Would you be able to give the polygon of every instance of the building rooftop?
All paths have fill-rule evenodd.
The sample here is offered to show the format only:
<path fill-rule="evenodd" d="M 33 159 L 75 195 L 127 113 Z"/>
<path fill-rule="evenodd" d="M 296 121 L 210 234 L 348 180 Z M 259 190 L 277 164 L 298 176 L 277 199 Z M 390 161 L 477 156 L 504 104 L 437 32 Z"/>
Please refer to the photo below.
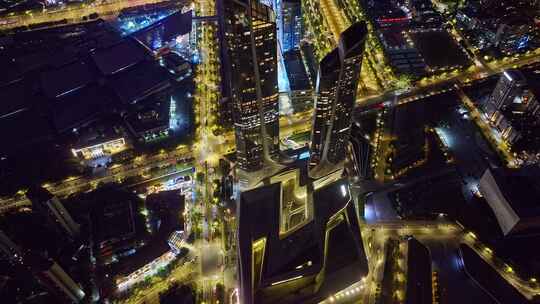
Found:
<path fill-rule="evenodd" d="M 239 214 L 240 269 L 243 282 L 251 282 L 250 276 L 260 276 L 260 286 L 255 286 L 253 302 L 258 303 L 269 303 L 273 302 L 288 303 L 310 303 L 320 301 L 333 291 L 339 290 L 357 281 L 367 273 L 367 263 L 359 231 L 353 228 L 356 218 L 345 181 L 338 181 L 315 191 L 313 195 L 314 218 L 293 232 L 285 236 L 280 235 L 280 215 L 281 183 L 277 183 L 255 189 L 242 193 Z M 309 295 L 299 294 L 289 286 L 285 286 L 277 292 L 265 291 L 266 287 L 271 289 L 284 280 L 304 277 L 308 280 L 322 271 L 324 271 L 324 281 L 318 290 Z M 264 262 L 259 274 L 251 272 L 252 246 L 264 239 Z M 328 227 L 329 220 L 342 211 L 348 216 L 352 227 L 342 222 L 332 229 Z M 250 286 L 242 285 L 241 297 L 245 300 L 251 292 Z M 308 285 L 312 283 L 303 281 L 299 284 Z M 338 274 L 340 279 L 333 280 Z M 323 261 L 327 267 L 323 270 Z"/>
<path fill-rule="evenodd" d="M 183 213 L 185 201 L 179 190 L 174 190 L 170 191 L 164 191 L 154 194 L 149 195 L 146 199 L 146 205 L 151 213 L 149 217 L 152 224 L 156 229 L 147 242 L 145 246 L 137 250 L 134 254 L 124 258 L 112 267 L 113 273 L 118 274 L 127 275 L 137 270 L 170 250 L 170 247 L 167 241 L 172 232 L 183 229 L 183 223 L 178 215 Z"/>
<path fill-rule="evenodd" d="M 135 65 L 145 59 L 146 53 L 143 47 L 133 39 L 127 38 L 122 40 L 118 43 L 107 48 L 99 49 L 93 52 L 91 56 L 100 71 L 103 75 L 110 75 L 115 74 L 130 67 Z"/>
<path fill-rule="evenodd" d="M 96 78 L 92 66 L 83 61 L 78 61 L 59 68 L 46 71 L 41 74 L 41 84 L 45 93 L 48 98 L 57 98 L 86 86 Z"/>
<path fill-rule="evenodd" d="M 83 128 L 77 130 L 77 137 L 73 144 L 73 149 L 79 149 L 99 144 L 115 139 L 125 136 L 122 128 L 118 127 L 121 121 L 113 120 L 107 120 L 105 121 L 99 121 L 99 123 L 91 124 Z"/>
<path fill-rule="evenodd" d="M 29 146 L 35 143 L 42 142 L 53 139 L 55 134 L 53 129 L 48 120 L 44 117 L 32 112 L 26 112 L 10 116 L 0 120 L 0 134 L 5 144 L 0 145 L 0 153 L 10 153 L 22 148 Z"/>
<path fill-rule="evenodd" d="M 388 47 L 393 48 L 411 48 L 408 44 L 404 35 L 402 29 L 390 28 L 384 28 L 379 30 L 380 34 L 381 35 L 383 39 L 383 43 L 385 43 Z"/>
<path fill-rule="evenodd" d="M 478 285 L 488 292 L 493 299 L 501 302 L 502 303 L 511 303 L 520 304 L 531 303 L 513 286 L 504 278 L 489 264 L 472 249 L 467 244 L 460 244 L 459 251 L 461 256 L 463 268 L 468 276 L 474 279 L 474 283 Z"/>
<path fill-rule="evenodd" d="M 531 166 L 519 170 L 503 169 L 496 169 L 490 170 L 495 181 L 501 193 L 510 204 L 512 208 L 520 218 L 529 218 L 540 217 L 540 205 L 538 202 L 538 198 L 540 198 L 540 168 Z"/>
<path fill-rule="evenodd" d="M 170 85 L 169 75 L 167 70 L 156 63 L 151 61 L 143 61 L 109 78 L 109 84 L 112 90 L 116 92 L 117 95 L 123 103 L 128 104 L 135 103 L 151 95 L 156 92 L 169 87 Z"/>
<path fill-rule="evenodd" d="M 366 23 L 362 21 L 363 22 L 357 22 L 348 27 L 346 30 L 341 33 L 339 40 L 339 46 L 340 52 L 344 52 L 341 55 L 342 59 L 347 58 L 351 56 L 356 56 L 360 54 L 364 49 L 364 42 L 367 36 L 367 28 Z"/>
<path fill-rule="evenodd" d="M 339 70 L 340 65 L 339 50 L 336 48 L 322 58 L 319 64 L 319 70 L 320 74 L 324 76 L 328 74 L 329 73 Z"/>
<path fill-rule="evenodd" d="M 424 59 L 425 63 L 433 70 L 444 69 L 452 69 L 469 65 L 470 61 L 466 53 L 458 44 L 454 39 L 447 31 L 438 29 L 438 30 L 421 31 L 412 33 L 410 35 L 416 47 Z"/>
<path fill-rule="evenodd" d="M 136 232 L 135 216 L 136 208 L 136 199 L 132 193 L 109 187 L 107 188 L 102 188 L 87 194 L 84 199 L 89 201 L 91 206 L 90 214 L 92 223 L 92 233 L 94 242 L 96 249 L 104 253 L 110 252 L 112 247 L 117 243 L 131 239 L 135 236 Z"/>
<path fill-rule="evenodd" d="M 159 101 L 152 97 L 143 101 L 146 105 L 136 111 L 134 111 L 127 116 L 126 121 L 131 129 L 135 134 L 138 134 L 158 129 L 169 126 L 169 119 L 170 111 L 169 107 L 170 101 Z"/>
<path fill-rule="evenodd" d="M 0 119 L 18 113 L 28 110 L 30 106 L 29 102 L 28 102 L 31 96 L 31 92 L 28 88 L 28 82 L 24 80 L 16 82 L 0 88 Z"/>
<path fill-rule="evenodd" d="M 536 69 L 525 70 L 520 73 L 525 78 L 528 85 L 528 87 L 533 93 L 536 97 L 538 99 L 540 99 L 540 68 L 534 68 Z"/>
<path fill-rule="evenodd" d="M 52 112 L 52 120 L 54 125 L 58 132 L 62 132 L 83 126 L 99 118 L 99 116 L 106 107 L 110 107 L 112 104 L 114 99 L 106 90 L 95 85 L 85 87 L 66 95 L 62 96 L 53 102 L 51 106 Z"/>
<path fill-rule="evenodd" d="M 26 73 L 38 70 L 45 67 L 51 67 L 55 69 L 74 61 L 80 56 L 98 48 L 103 48 L 119 41 L 120 37 L 107 23 L 102 20 L 96 20 L 96 21 L 50 28 L 39 30 L 19 32 L 6 36 L 0 42 L 1 47 L 0 52 L 0 66 L 4 73 L 0 74 L 0 84 L 6 84 L 21 77 Z"/>
<path fill-rule="evenodd" d="M 429 250 L 428 248 L 417 240 L 413 238 L 409 240 L 408 239 L 407 268 L 406 304 L 425 304 L 432 303 L 432 269 L 431 264 L 432 262 Z"/>
<path fill-rule="evenodd" d="M 305 67 L 302 58 L 301 52 L 297 49 L 293 49 L 283 54 L 284 61 L 291 90 L 294 91 L 301 90 L 308 90 L 312 89 L 310 81 Z"/>

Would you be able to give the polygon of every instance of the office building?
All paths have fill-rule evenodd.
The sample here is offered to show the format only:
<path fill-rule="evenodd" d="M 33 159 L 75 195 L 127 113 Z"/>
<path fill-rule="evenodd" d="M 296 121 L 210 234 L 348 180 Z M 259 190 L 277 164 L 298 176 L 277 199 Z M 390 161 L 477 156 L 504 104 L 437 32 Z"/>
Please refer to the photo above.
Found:
<path fill-rule="evenodd" d="M 489 98 L 488 105 L 492 105 L 494 110 L 499 110 L 507 106 L 523 93 L 524 87 L 525 89 L 527 83 L 525 77 L 520 71 L 516 70 L 505 70 L 499 80 L 495 89 Z"/>
<path fill-rule="evenodd" d="M 298 48 L 303 37 L 304 30 L 302 20 L 301 0 L 284 0 L 282 3 L 282 22 L 280 30 L 282 31 L 282 51 L 285 52 L 295 48 Z"/>
<path fill-rule="evenodd" d="M 507 144 L 511 145 L 524 136 L 522 133 L 526 133 L 531 127 L 540 117 L 540 105 L 533 91 L 528 85 L 526 77 L 519 70 L 508 70 L 503 72 L 493 92 L 485 104 L 483 109 L 489 123 L 500 132 L 501 137 Z"/>
<path fill-rule="evenodd" d="M 293 193 L 298 190 L 299 184 L 286 180 L 241 193 L 239 205 L 238 226 L 238 247 L 239 301 L 245 304 L 256 304 L 277 303 L 285 304 L 308 303 L 319 303 L 335 293 L 360 282 L 368 272 L 368 267 L 358 220 L 347 182 L 341 179 L 318 187 L 313 183 L 314 191 L 308 190 L 305 208 L 293 206 L 292 210 L 312 210 L 313 215 L 305 217 L 300 224 L 283 226 L 284 221 L 293 224 L 302 212 L 285 212 Z"/>
<path fill-rule="evenodd" d="M 365 40 L 367 35 L 367 29 L 364 21 L 352 25 L 340 35 L 339 46 L 321 60 L 318 74 L 315 113 L 312 132 L 311 156 L 309 164 L 311 178 L 317 178 L 339 169 L 339 165 L 344 160 L 349 140 L 352 111 L 355 103 L 357 87 L 359 79 Z"/>
<path fill-rule="evenodd" d="M 73 239 L 77 238 L 80 232 L 80 225 L 74 221 L 69 212 L 65 208 L 58 198 L 42 187 L 31 187 L 26 194 L 26 195 L 32 203 L 32 211 L 43 215 L 52 222 L 63 230 L 69 237 Z"/>
<path fill-rule="evenodd" d="M 92 203 L 92 209 L 90 212 L 90 219 L 92 222 L 92 232 L 94 246 L 93 251 L 98 264 L 104 265 L 116 262 L 136 251 L 140 246 L 137 237 L 136 222 L 138 214 L 133 210 L 136 210 L 136 200 L 131 193 L 109 187 L 98 189 L 87 194 L 85 198 Z"/>
<path fill-rule="evenodd" d="M 232 1 L 224 1 L 224 32 L 226 56 L 225 65 L 228 74 L 226 78 L 226 85 L 230 86 L 230 92 L 237 150 L 237 157 L 240 168 L 246 171 L 256 171 L 262 168 L 264 164 L 278 156 L 279 150 L 279 114 L 277 68 L 277 49 L 275 16 L 270 8 L 256 1 L 246 0 L 236 0 Z"/>

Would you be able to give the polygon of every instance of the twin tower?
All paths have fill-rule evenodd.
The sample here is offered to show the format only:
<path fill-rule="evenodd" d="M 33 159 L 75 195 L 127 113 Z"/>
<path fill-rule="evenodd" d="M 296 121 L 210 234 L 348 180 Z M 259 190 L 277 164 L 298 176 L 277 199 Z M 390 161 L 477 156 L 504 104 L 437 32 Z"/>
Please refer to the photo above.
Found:
<path fill-rule="evenodd" d="M 255 0 L 226 0 L 223 6 L 224 23 L 223 29 L 225 48 L 225 64 L 228 68 L 225 86 L 229 87 L 233 107 L 232 112 L 234 123 L 238 165 L 241 169 L 248 172 L 258 171 L 272 163 L 280 163 L 279 134 L 279 102 L 277 62 L 278 56 L 275 16 L 271 9 Z M 309 167 L 309 176 L 316 179 L 342 168 L 345 158 L 351 124 L 351 117 L 355 102 L 367 30 L 364 21 L 352 25 L 341 34 L 337 47 L 321 60 L 317 78 L 314 119 L 312 128 Z"/>

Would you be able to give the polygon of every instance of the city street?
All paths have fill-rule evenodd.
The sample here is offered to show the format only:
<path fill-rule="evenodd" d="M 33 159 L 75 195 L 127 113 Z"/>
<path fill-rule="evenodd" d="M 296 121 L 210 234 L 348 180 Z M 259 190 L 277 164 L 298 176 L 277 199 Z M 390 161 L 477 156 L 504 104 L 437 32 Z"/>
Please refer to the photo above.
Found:
<path fill-rule="evenodd" d="M 69 5 L 61 9 L 52 9 L 49 11 L 27 11 L 24 13 L 9 15 L 0 21 L 0 30 L 5 30 L 21 26 L 26 26 L 39 23 L 60 21 L 66 19 L 71 23 L 83 22 L 83 17 L 96 13 L 101 17 L 109 15 L 117 15 L 122 9 L 149 4 L 154 4 L 166 1 L 164 0 L 105 0 L 100 3 L 96 2 L 91 4 L 84 4 L 86 3 Z"/>
<path fill-rule="evenodd" d="M 131 190 L 151 186 L 152 192 L 163 190 L 155 184 L 188 174 L 193 178 L 187 181 L 189 196 L 186 200 L 186 235 L 193 232 L 194 239 L 189 256 L 159 279 L 152 275 L 138 277 L 132 281 L 153 279 L 152 283 L 130 295 L 125 304 L 158 304 L 160 295 L 174 283 L 193 285 L 200 304 L 218 304 L 216 286 L 223 284 L 226 299 L 233 299 L 238 295 L 236 232 L 236 221 L 230 197 L 225 198 L 220 184 L 223 180 L 219 161 L 235 151 L 235 133 L 219 125 L 218 116 L 222 90 L 220 44 L 221 34 L 217 20 L 216 0 L 200 0 L 192 3 L 195 14 L 193 35 L 200 61 L 194 67 L 195 92 L 193 96 L 194 140 L 191 146 L 180 145 L 175 149 L 145 154 L 83 176 L 73 176 L 61 181 L 47 183 L 41 186 L 60 198 L 93 190 L 106 183 L 120 183 Z M 506 280 L 529 299 L 540 293 L 540 287 L 517 275 L 507 263 L 499 259 L 468 230 L 442 213 L 437 220 L 403 220 L 389 194 L 393 191 L 420 183 L 439 174 L 446 174 L 450 169 L 446 167 L 431 175 L 399 182 L 389 172 L 386 160 L 395 137 L 385 123 L 385 113 L 373 118 L 377 126 L 375 140 L 366 135 L 366 139 L 376 146 L 373 159 L 375 180 L 355 182 L 351 187 L 356 199 L 361 196 L 365 198 L 364 215 L 360 217 L 362 238 L 368 261 L 369 274 L 345 289 L 333 291 L 322 303 L 353 303 L 376 304 L 382 302 L 381 285 L 391 271 L 390 297 L 404 299 L 407 280 L 407 240 L 414 237 L 427 247 L 431 255 L 432 271 L 438 273 L 440 304 L 467 303 L 498 303 L 465 274 L 458 250 L 461 243 L 467 244 Z M 446 93 L 456 97 L 456 104 L 467 106 L 467 116 L 458 109 L 444 115 L 443 123 L 432 127 L 456 162 L 451 169 L 458 170 L 466 189 L 478 189 L 478 180 L 488 167 L 501 167 L 500 157 L 490 150 L 490 141 L 495 142 L 501 156 L 511 165 L 515 163 L 508 147 L 497 140 L 490 127 L 482 118 L 474 103 L 462 90 L 463 85 L 498 74 L 506 69 L 526 66 L 540 61 L 540 50 L 504 59 L 491 61 L 476 56 L 472 59 L 475 64 L 466 69 L 454 70 L 423 78 L 409 88 L 409 84 L 399 87 L 394 70 L 390 69 L 371 24 L 361 74 L 361 92 L 355 100 L 359 109 L 380 106 L 381 112 L 412 102 L 436 102 L 442 99 L 428 97 Z M 337 46 L 341 33 L 353 23 L 366 17 L 361 7 L 346 0 L 304 0 L 301 10 L 307 9 L 305 23 L 318 58 Z M 68 23 L 82 22 L 83 18 L 96 12 L 100 17 L 116 15 L 124 8 L 160 3 L 165 0 L 105 0 L 98 3 L 69 5 L 60 10 L 14 14 L 0 20 L 0 30 L 66 19 Z M 272 183 L 282 182 L 280 195 L 287 208 L 281 209 L 280 232 L 287 233 L 315 217 L 305 204 L 306 195 L 295 177 L 271 178 Z M 295 147 L 291 136 L 302 137 L 302 145 L 308 143 L 314 114 L 312 109 L 293 114 L 291 108 L 279 118 L 279 136 L 283 146 Z M 0 212 L 31 205 L 22 188 L 15 197 L 0 198 Z M 337 174 L 318 184 L 316 189 L 336 180 Z M 457 40 L 463 39 L 454 27 L 449 32 Z M 388 248 L 397 248 L 394 255 L 386 254 Z M 466 199 L 475 194 L 465 193 Z M 437 0 L 433 0 L 439 6 L 444 6 Z"/>
<path fill-rule="evenodd" d="M 471 280 L 467 277 L 460 265 L 458 250 L 461 238 L 453 236 L 445 240 L 431 239 L 419 235 L 418 240 L 427 246 L 431 254 L 433 271 L 437 271 L 439 276 L 440 296 L 441 300 L 440 304 L 465 303 L 480 303 L 493 304 L 497 303 L 486 294 Z"/>

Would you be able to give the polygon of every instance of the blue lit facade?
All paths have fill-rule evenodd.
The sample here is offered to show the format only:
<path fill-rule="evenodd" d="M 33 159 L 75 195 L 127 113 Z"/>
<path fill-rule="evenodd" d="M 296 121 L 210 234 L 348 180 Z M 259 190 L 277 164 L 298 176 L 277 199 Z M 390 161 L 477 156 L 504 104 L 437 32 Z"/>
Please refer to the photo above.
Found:
<path fill-rule="evenodd" d="M 297 0 L 282 0 L 282 17 L 281 19 L 282 45 L 283 52 L 299 47 L 300 42 L 303 37 L 304 32 L 302 20 L 301 1 Z"/>

